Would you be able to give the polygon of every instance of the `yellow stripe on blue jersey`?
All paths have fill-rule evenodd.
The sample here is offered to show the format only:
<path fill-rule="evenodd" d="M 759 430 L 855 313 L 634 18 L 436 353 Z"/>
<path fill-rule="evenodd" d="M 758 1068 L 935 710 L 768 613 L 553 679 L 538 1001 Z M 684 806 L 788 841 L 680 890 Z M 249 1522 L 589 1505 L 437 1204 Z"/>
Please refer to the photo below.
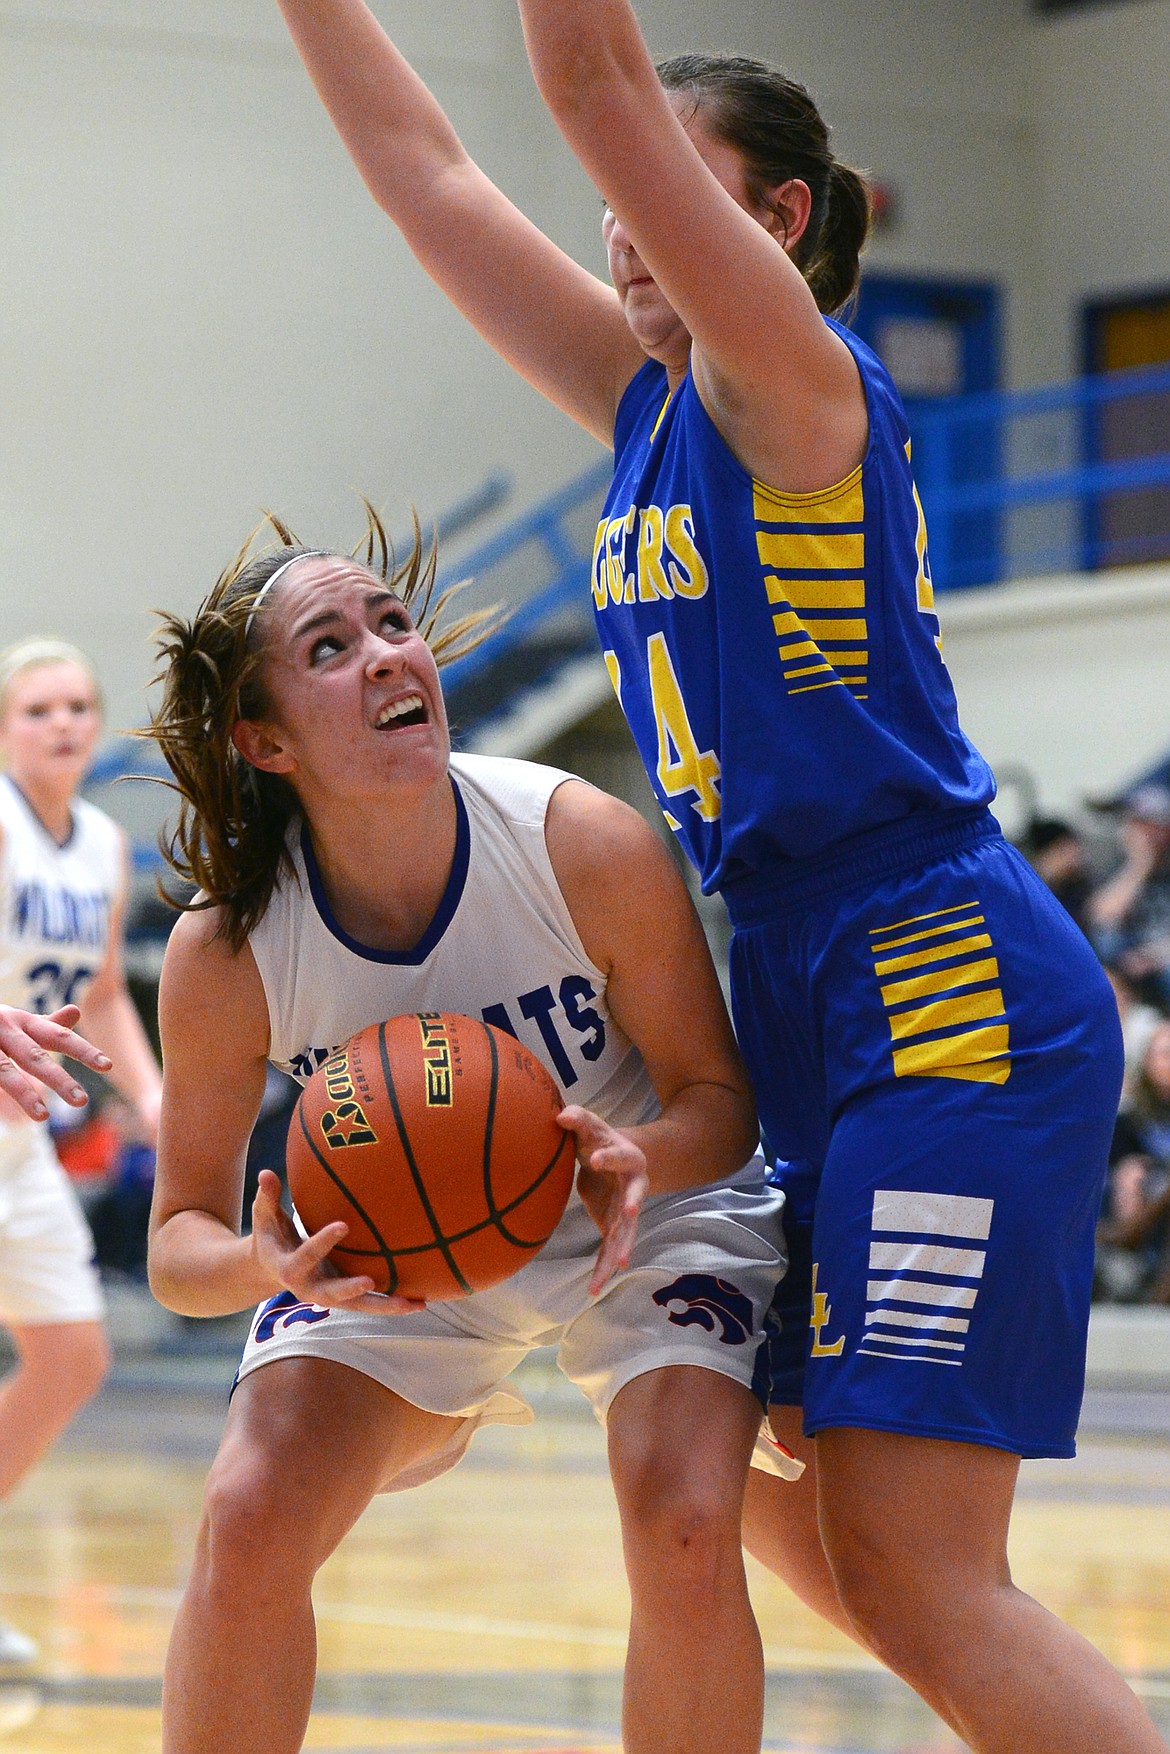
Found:
<path fill-rule="evenodd" d="M 977 900 L 870 930 L 869 948 L 891 1034 L 893 1066 L 896 1076 L 942 1077 L 1001 1085 L 1011 1076 L 1010 1032 L 993 943 Z"/>
<path fill-rule="evenodd" d="M 756 480 L 715 424 L 690 373 L 671 392 L 664 367 L 649 360 L 625 388 L 615 426 L 615 473 L 597 531 L 592 568 L 592 601 L 609 671 L 660 806 L 708 892 L 743 873 L 822 854 L 830 846 L 898 819 L 980 807 L 993 796 L 993 778 L 958 727 L 953 692 L 937 646 L 925 530 L 906 451 L 909 428 L 885 367 L 847 329 L 826 321 L 857 361 L 869 415 L 869 443 L 861 463 L 842 481 L 811 493 L 786 492 Z"/>
<path fill-rule="evenodd" d="M 867 699 L 869 655 L 866 610 L 864 497 L 860 467 L 828 494 L 782 494 L 756 481 L 753 490 L 756 544 L 775 633 L 781 676 L 788 694 L 798 696 L 829 687 L 845 687 L 857 699 Z"/>

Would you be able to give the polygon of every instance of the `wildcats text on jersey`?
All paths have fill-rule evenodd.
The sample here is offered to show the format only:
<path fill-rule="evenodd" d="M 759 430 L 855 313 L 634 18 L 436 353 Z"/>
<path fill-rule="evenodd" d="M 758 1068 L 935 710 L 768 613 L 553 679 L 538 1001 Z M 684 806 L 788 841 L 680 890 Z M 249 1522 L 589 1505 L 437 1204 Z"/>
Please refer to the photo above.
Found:
<path fill-rule="evenodd" d="M 561 979 L 557 993 L 547 984 L 520 994 L 510 1003 L 519 1016 L 534 1023 L 556 1071 L 557 1081 L 565 1091 L 577 1083 L 581 1074 L 573 1062 L 576 1054 L 589 1063 L 598 1061 L 606 1045 L 606 1024 L 598 1009 L 589 1003 L 598 997 L 595 987 L 582 976 L 569 975 Z M 427 1063 L 427 1106 L 450 1105 L 452 1067 L 450 1045 L 438 1013 L 419 1014 Z M 306 1047 L 292 1057 L 287 1070 L 302 1085 L 333 1057 L 348 1078 L 348 1062 L 342 1058 L 339 1044 Z M 517 1040 L 522 1039 L 506 1002 L 498 1002 L 479 1008 L 483 1021 L 501 1029 Z M 353 1096 L 348 1088 L 338 1094 Z"/>
<path fill-rule="evenodd" d="M 85 893 L 35 879 L 14 885 L 8 930 L 13 938 L 31 938 L 46 943 L 71 945 L 81 948 L 103 950 L 108 938 L 112 897 L 107 892 L 99 891 Z"/>

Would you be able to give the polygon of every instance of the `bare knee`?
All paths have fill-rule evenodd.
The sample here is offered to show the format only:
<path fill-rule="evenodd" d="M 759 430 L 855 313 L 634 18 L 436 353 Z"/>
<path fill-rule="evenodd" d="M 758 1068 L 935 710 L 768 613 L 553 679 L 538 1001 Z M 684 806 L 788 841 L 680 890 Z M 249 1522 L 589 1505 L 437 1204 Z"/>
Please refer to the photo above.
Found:
<path fill-rule="evenodd" d="M 678 1458 L 648 1455 L 636 1469 L 628 1470 L 617 1485 L 622 1517 L 623 1539 L 631 1587 L 638 1593 L 665 1591 L 677 1600 L 680 1590 L 702 1593 L 719 1589 L 728 1564 L 741 1570 L 738 1497 L 729 1483 L 723 1492 L 719 1482 L 702 1479 L 678 1466 Z"/>
<path fill-rule="evenodd" d="M 886 1665 L 905 1676 L 933 1670 L 965 1635 L 960 1624 L 976 1616 L 1000 1588 L 1011 1588 L 1010 1573 L 976 1555 L 936 1551 L 907 1528 L 900 1539 L 885 1540 L 849 1516 L 822 1518 L 822 1531 L 829 1564 L 840 1601 L 857 1636 Z"/>
<path fill-rule="evenodd" d="M 263 1454 L 249 1450 L 222 1452 L 212 1467 L 205 1486 L 197 1565 L 210 1588 L 254 1598 L 276 1587 L 287 1589 L 298 1581 L 309 1585 L 317 1567 L 315 1547 L 299 1497 L 290 1491 L 282 1469 L 271 1465 Z"/>
<path fill-rule="evenodd" d="M 112 1360 L 109 1344 L 104 1329 L 98 1324 L 88 1325 L 70 1349 L 68 1375 L 75 1402 L 78 1407 L 89 1401 L 99 1390 L 109 1370 Z"/>

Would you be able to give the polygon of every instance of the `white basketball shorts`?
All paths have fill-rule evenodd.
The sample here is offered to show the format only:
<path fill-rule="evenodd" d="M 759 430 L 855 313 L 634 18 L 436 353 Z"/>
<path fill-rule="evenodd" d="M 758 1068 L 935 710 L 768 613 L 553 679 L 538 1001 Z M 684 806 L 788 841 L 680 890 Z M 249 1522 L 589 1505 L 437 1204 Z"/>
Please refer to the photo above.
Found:
<path fill-rule="evenodd" d="M 73 1187 L 55 1155 L 47 1127 L 31 1122 L 0 1125 L 0 1321 L 14 1326 L 101 1320 L 105 1302 L 93 1258 L 93 1240 Z"/>
<path fill-rule="evenodd" d="M 529 1423 L 533 1410 L 506 1377 L 535 1347 L 557 1345 L 559 1368 L 586 1394 L 602 1424 L 619 1389 L 639 1375 L 670 1365 L 695 1365 L 751 1385 L 765 1317 L 786 1262 L 780 1218 L 783 1198 L 763 1181 L 763 1163 L 757 1158 L 730 1181 L 647 1199 L 630 1263 L 595 1299 L 587 1293 L 600 1235 L 574 1192 L 564 1218 L 538 1256 L 505 1283 L 462 1299 L 435 1302 L 416 1314 L 386 1316 L 318 1308 L 286 1291 L 258 1309 L 241 1360 L 239 1378 L 278 1359 L 297 1356 L 327 1359 L 357 1369 L 423 1410 L 464 1419 L 447 1446 L 392 1482 L 395 1491 L 436 1476 L 459 1461 L 478 1425 Z"/>

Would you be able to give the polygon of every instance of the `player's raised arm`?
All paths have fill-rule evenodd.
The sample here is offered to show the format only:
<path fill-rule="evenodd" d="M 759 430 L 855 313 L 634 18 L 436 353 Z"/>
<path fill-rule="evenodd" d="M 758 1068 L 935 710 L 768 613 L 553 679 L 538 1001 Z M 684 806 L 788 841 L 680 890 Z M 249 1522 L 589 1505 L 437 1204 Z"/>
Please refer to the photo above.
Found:
<path fill-rule="evenodd" d="M 536 388 L 604 443 L 611 443 L 615 410 L 622 391 L 643 360 L 613 291 L 559 249 L 508 200 L 469 157 L 441 107 L 361 0 L 278 0 L 296 46 L 352 158 L 377 202 L 397 225 L 419 262 L 490 344 Z"/>
<path fill-rule="evenodd" d="M 650 1193 L 660 1193 L 722 1179 L 741 1169 L 759 1143 L 755 1107 L 701 926 L 670 852 L 634 809 L 580 781 L 568 781 L 553 794 L 546 819 L 546 837 L 553 868 L 586 952 L 607 977 L 607 1002 L 616 1021 L 639 1050 L 663 1109 L 659 1120 L 621 1130 L 645 1155 Z"/>
<path fill-rule="evenodd" d="M 706 102 L 686 82 L 673 94 L 663 88 L 628 0 L 519 0 L 533 71 L 542 94 L 569 144 L 607 202 L 611 267 L 620 292 L 624 276 L 650 275 L 693 341 L 692 367 L 697 388 L 725 439 L 750 471 L 787 491 L 814 491 L 836 483 L 862 460 L 868 431 L 865 400 L 848 348 L 825 324 L 806 275 L 802 241 L 815 223 L 819 249 L 831 244 L 834 229 L 854 227 L 859 247 L 868 221 L 864 184 L 824 151 L 826 181 L 820 213 L 807 181 L 792 173 L 764 188 L 718 124 L 728 99 Z"/>

